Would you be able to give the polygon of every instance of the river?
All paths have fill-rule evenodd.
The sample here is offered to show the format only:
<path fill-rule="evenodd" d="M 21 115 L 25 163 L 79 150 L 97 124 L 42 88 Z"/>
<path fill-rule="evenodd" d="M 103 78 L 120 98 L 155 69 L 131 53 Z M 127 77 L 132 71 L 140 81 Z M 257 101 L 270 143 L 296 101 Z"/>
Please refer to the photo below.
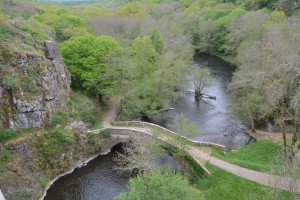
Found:
<path fill-rule="evenodd" d="M 217 57 L 207 54 L 199 53 L 194 55 L 194 63 L 192 67 L 197 68 L 207 68 L 211 72 L 212 78 L 212 82 L 210 86 L 205 89 L 204 93 L 214 96 L 216 96 L 216 100 L 207 98 L 204 98 L 204 101 L 197 102 L 194 97 L 193 88 L 191 83 L 187 84 L 186 93 L 169 106 L 175 109 L 168 112 L 166 117 L 154 120 L 153 122 L 170 129 L 174 130 L 173 123 L 173 119 L 176 114 L 183 113 L 189 120 L 191 122 L 195 123 L 201 134 L 194 136 L 194 140 L 217 143 L 225 146 L 227 151 L 241 147 L 254 140 L 246 132 L 244 125 L 234 122 L 233 121 L 228 114 L 229 112 L 229 107 L 234 101 L 227 90 L 227 86 L 231 79 L 236 66 L 234 66 Z"/>
<path fill-rule="evenodd" d="M 122 192 L 128 191 L 128 182 L 130 178 L 131 174 L 130 172 L 118 169 L 113 169 L 116 164 L 113 158 L 114 154 L 121 149 L 121 142 L 119 144 L 113 147 L 111 152 L 105 155 L 101 155 L 91 161 L 85 166 L 75 169 L 72 173 L 65 176 L 59 179 L 50 187 L 44 200 L 112 200 Z M 175 171 L 179 170 L 179 166 L 175 160 L 167 154 L 165 152 L 154 161 L 159 165 L 168 166 Z"/>

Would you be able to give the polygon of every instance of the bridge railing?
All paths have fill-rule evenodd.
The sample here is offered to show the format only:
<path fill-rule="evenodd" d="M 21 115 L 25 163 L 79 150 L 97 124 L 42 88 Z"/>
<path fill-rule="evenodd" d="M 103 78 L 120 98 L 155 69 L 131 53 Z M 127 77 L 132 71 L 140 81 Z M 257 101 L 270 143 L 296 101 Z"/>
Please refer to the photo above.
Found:
<path fill-rule="evenodd" d="M 115 126 L 124 126 L 131 127 L 129 126 L 136 127 L 140 127 L 152 129 L 155 129 L 173 136 L 174 137 L 181 138 L 195 145 L 202 146 L 210 146 L 215 148 L 220 149 L 223 151 L 225 151 L 225 146 L 222 145 L 209 142 L 204 142 L 192 140 L 175 132 L 160 126 L 152 123 L 137 121 L 114 121 L 110 123 Z"/>
<path fill-rule="evenodd" d="M 178 148 L 178 146 L 177 146 L 171 142 L 167 140 L 162 139 L 158 137 L 153 137 L 153 135 L 145 131 L 128 128 L 108 128 L 104 130 L 106 130 L 110 132 L 110 134 L 114 135 L 118 135 L 135 136 L 139 135 L 142 136 L 147 136 L 152 137 L 157 140 L 165 143 L 174 147 Z M 207 176 L 211 176 L 211 172 L 201 163 L 195 158 L 192 156 L 190 157 L 202 168 L 205 175 Z"/>

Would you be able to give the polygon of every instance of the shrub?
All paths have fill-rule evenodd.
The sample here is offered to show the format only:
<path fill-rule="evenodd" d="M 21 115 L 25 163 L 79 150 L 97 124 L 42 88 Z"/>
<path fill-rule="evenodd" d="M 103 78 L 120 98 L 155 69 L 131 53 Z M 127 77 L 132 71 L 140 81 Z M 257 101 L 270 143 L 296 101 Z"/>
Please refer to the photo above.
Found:
<path fill-rule="evenodd" d="M 31 189 L 25 188 L 21 188 L 14 192 L 13 196 L 13 200 L 28 199 L 32 199 L 34 195 L 33 191 Z"/>
<path fill-rule="evenodd" d="M 40 90 L 39 89 L 37 85 L 35 78 L 33 76 L 30 76 L 26 77 L 26 79 L 22 81 L 22 87 L 24 87 L 28 92 L 32 93 L 36 93 Z"/>
<path fill-rule="evenodd" d="M 64 125 L 68 120 L 69 118 L 69 114 L 65 112 L 57 112 L 52 118 L 50 122 L 48 124 L 49 127 L 53 127 L 59 124 L 60 124 Z"/>
<path fill-rule="evenodd" d="M 3 85 L 5 89 L 9 90 L 18 89 L 16 88 L 20 87 L 20 80 L 18 78 L 8 75 L 10 76 L 5 76 L 3 81 Z"/>
<path fill-rule="evenodd" d="M 106 130 L 102 130 L 104 131 L 100 131 L 100 134 L 102 138 L 106 138 L 110 137 L 110 132 Z"/>
<path fill-rule="evenodd" d="M 12 158 L 11 152 L 5 148 L 4 147 L 0 147 L 0 172 L 3 172 L 6 168 L 6 162 Z"/>
<path fill-rule="evenodd" d="M 4 142 L 10 139 L 12 139 L 18 137 L 21 133 L 22 132 L 12 129 L 0 129 L 0 142 Z"/>
<path fill-rule="evenodd" d="M 47 187 L 49 180 L 47 176 L 43 175 L 44 176 L 41 176 L 39 180 L 42 187 L 45 188 Z"/>
<path fill-rule="evenodd" d="M 83 121 L 87 123 L 92 123 L 92 124 L 96 121 L 97 117 L 97 110 L 95 108 L 91 108 L 88 110 L 86 110 L 80 113 L 80 115 Z"/>
<path fill-rule="evenodd" d="M 100 145 L 100 140 L 99 135 L 89 135 L 88 138 L 88 152 L 90 153 L 94 153 L 99 150 L 101 146 Z"/>
<path fill-rule="evenodd" d="M 39 165 L 44 169 L 45 169 L 48 177 L 52 177 L 55 174 L 60 172 L 60 170 L 67 166 L 69 162 L 68 158 L 62 158 L 61 155 L 69 149 L 73 147 L 75 142 L 75 138 L 73 133 L 71 129 L 54 128 L 47 133 L 43 134 L 41 138 L 39 138 L 38 143 Z"/>

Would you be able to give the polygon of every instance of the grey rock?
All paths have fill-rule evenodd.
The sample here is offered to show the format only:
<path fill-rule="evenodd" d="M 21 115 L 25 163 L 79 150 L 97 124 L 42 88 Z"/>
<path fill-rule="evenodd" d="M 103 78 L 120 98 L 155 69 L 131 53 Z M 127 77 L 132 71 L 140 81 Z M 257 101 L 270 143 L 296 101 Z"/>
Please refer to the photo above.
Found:
<path fill-rule="evenodd" d="M 5 67 L 9 75 L 23 81 L 31 74 L 34 79 L 36 86 L 35 92 L 31 92 L 26 84 L 21 83 L 19 88 L 11 90 L 6 90 L 2 85 L 3 78 L 0 73 L 0 128 L 20 128 L 40 127 L 53 116 L 54 113 L 59 110 L 68 110 L 68 102 L 70 98 L 71 89 L 70 88 L 70 75 L 62 59 L 59 55 L 58 48 L 54 41 L 45 41 L 45 56 L 41 55 L 39 51 L 22 54 L 16 54 L 14 62 L 0 66 L 1 67 Z"/>
<path fill-rule="evenodd" d="M 83 134 L 86 134 L 88 132 L 88 128 L 86 127 L 85 123 L 81 121 L 80 122 L 76 122 L 76 121 L 72 123 L 71 126 L 71 127 L 75 129 L 79 132 Z"/>

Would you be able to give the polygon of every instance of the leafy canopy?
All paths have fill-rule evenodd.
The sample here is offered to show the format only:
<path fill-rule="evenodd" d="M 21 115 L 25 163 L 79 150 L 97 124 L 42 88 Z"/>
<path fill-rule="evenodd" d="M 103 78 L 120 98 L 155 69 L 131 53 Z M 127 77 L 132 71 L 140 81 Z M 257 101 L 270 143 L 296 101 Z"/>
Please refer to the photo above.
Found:
<path fill-rule="evenodd" d="M 172 200 L 176 199 L 187 200 L 202 200 L 203 198 L 198 190 L 190 186 L 188 180 L 178 174 L 170 173 L 156 173 L 152 174 L 148 174 L 140 175 L 130 180 L 130 191 L 126 193 L 122 193 L 115 199 L 120 200 L 137 200 L 141 199 L 146 200 Z"/>
<path fill-rule="evenodd" d="M 107 64 L 108 56 L 116 56 L 120 55 L 121 50 L 119 45 L 114 38 L 106 36 L 97 37 L 92 35 L 86 35 L 84 36 L 74 37 L 67 41 L 62 44 L 61 49 L 61 53 L 69 70 L 70 70 L 72 79 L 72 87 L 75 89 L 85 89 L 91 93 L 97 95 L 101 95 L 101 88 L 108 84 L 103 76 L 106 72 L 109 66 Z"/>

